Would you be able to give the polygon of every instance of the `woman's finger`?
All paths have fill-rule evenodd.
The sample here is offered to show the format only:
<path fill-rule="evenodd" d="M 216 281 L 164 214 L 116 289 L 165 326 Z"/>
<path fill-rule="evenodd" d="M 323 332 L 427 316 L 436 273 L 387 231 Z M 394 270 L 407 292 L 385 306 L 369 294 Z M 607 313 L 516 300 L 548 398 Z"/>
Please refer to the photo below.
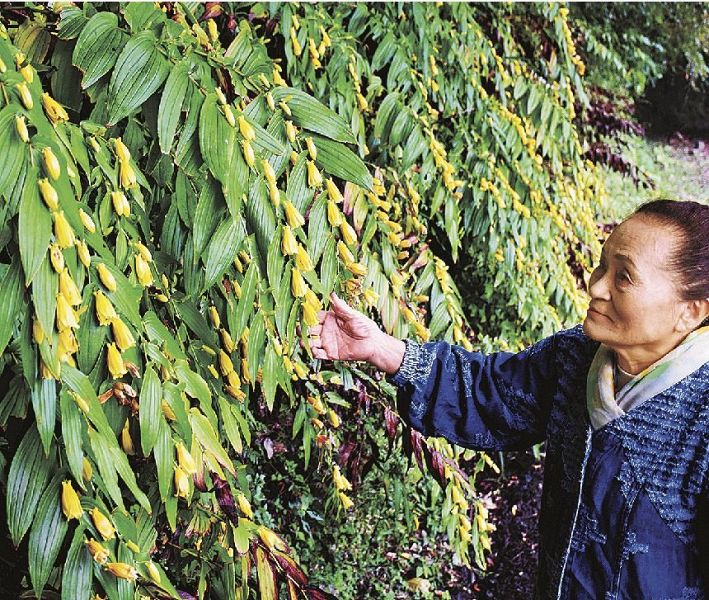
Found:
<path fill-rule="evenodd" d="M 312 353 L 314 357 L 314 358 L 318 359 L 325 360 L 328 358 L 326 352 L 321 348 L 312 348 Z"/>
<path fill-rule="evenodd" d="M 308 334 L 310 337 L 314 336 L 318 336 L 321 334 L 322 330 L 322 325 L 313 325 L 308 328 Z"/>

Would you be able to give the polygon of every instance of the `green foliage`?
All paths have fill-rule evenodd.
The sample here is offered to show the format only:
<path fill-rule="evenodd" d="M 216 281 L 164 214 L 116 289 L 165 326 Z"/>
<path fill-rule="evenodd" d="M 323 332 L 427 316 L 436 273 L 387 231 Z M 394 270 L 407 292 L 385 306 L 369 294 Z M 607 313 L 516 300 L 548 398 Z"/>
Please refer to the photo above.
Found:
<path fill-rule="evenodd" d="M 0 240 L 2 377 L 10 390 L 0 402 L 1 425 L 13 418 L 29 420 L 28 434 L 7 457 L 8 526 L 15 545 L 29 533 L 29 581 L 36 591 L 47 585 L 85 599 L 95 590 L 114 600 L 149 594 L 176 597 L 176 587 L 202 597 L 323 597 L 301 569 L 312 570 L 312 581 L 355 594 L 354 583 L 338 569 L 317 573 L 328 539 L 368 560 L 352 533 L 385 501 L 390 519 L 403 512 L 405 522 L 373 532 L 372 543 L 397 543 L 420 521 L 432 535 L 445 533 L 455 563 L 484 567 L 489 544 L 486 511 L 474 495 L 475 475 L 492 462 L 489 457 L 407 431 L 399 436 L 391 385 L 356 365 L 324 365 L 311 359 L 305 332 L 334 290 L 378 320 L 394 336 L 436 337 L 488 349 L 497 335 L 515 344 L 578 320 L 586 302 L 565 256 L 586 266 L 590 257 L 577 248 L 597 249 L 593 199 L 600 188 L 594 169 L 584 161 L 573 122 L 576 97 L 585 103 L 582 70 L 562 6 L 452 5 L 309 5 L 89 4 L 2 12 L 0 140 L 4 150 L 0 172 Z M 84 513 L 77 519 L 78 499 L 58 497 L 61 481 L 71 481 Z M 96 522 L 98 511 L 117 533 L 106 536 Z M 69 520 L 56 527 L 59 503 Z M 291 550 L 273 530 L 288 534 Z"/>

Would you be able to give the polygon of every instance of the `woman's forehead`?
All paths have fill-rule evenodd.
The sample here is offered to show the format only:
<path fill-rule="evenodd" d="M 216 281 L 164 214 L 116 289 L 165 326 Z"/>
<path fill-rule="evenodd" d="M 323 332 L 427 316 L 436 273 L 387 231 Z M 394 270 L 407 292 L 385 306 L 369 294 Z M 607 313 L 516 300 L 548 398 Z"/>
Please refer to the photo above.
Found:
<path fill-rule="evenodd" d="M 603 253 L 606 258 L 610 257 L 632 263 L 638 267 L 643 264 L 649 264 L 659 267 L 664 265 L 679 240 L 676 232 L 666 226 L 648 219 L 636 218 L 631 218 L 617 226 L 606 241 L 603 247 Z"/>

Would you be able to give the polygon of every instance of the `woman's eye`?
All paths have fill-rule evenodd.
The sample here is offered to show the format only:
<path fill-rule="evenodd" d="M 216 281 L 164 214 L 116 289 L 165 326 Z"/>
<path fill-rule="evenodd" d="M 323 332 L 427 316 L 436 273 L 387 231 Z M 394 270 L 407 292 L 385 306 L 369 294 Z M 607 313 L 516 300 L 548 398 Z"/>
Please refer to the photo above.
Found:
<path fill-rule="evenodd" d="M 630 277 L 627 272 L 623 271 L 618 271 L 616 274 L 616 278 L 621 282 L 626 283 L 630 283 L 631 281 Z"/>

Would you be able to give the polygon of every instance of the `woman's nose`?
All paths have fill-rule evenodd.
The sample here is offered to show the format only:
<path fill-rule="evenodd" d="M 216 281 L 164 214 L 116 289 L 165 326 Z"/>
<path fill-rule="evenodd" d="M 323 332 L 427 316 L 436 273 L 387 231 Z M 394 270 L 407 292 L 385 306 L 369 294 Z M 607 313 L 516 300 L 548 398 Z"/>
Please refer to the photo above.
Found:
<path fill-rule="evenodd" d="M 607 271 L 601 273 L 597 270 L 590 276 L 588 292 L 591 298 L 608 300 L 609 296 L 608 273 Z"/>

